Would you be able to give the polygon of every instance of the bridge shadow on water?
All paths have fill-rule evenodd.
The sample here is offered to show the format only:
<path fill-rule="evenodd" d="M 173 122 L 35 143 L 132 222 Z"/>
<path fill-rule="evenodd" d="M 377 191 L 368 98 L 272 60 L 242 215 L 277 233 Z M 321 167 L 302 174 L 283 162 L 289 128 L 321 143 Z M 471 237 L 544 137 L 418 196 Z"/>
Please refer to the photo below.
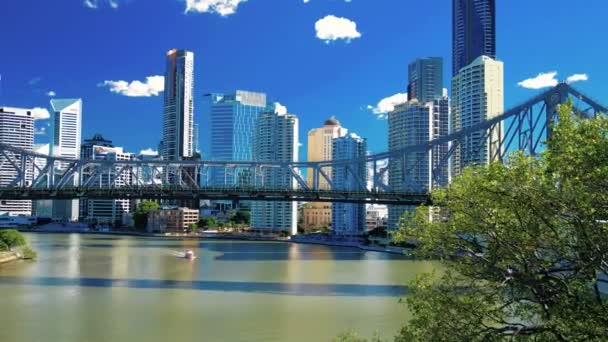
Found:
<path fill-rule="evenodd" d="M 0 285 L 36 286 L 61 287 L 125 288 L 136 289 L 173 289 L 207 291 L 255 293 L 264 294 L 298 296 L 317 296 L 340 297 L 344 296 L 361 297 L 398 297 L 406 295 L 408 291 L 406 286 L 392 285 L 340 284 L 289 283 L 269 282 L 207 281 L 160 280 L 146 279 L 123 279 L 89 278 L 47 277 L 24 277 L 0 276 Z"/>

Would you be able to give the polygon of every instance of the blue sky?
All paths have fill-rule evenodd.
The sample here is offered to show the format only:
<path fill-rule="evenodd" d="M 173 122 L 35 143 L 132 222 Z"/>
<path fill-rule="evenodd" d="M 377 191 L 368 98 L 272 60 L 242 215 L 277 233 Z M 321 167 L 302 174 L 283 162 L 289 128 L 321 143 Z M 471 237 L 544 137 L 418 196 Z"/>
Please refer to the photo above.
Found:
<path fill-rule="evenodd" d="M 111 91 L 111 86 L 99 86 L 106 81 L 146 82 L 147 77 L 164 74 L 164 53 L 171 48 L 183 48 L 195 52 L 195 117 L 201 123 L 203 94 L 239 89 L 265 92 L 300 117 L 300 134 L 303 145 L 308 130 L 318 126 L 330 115 L 336 115 L 345 127 L 367 139 L 372 152 L 387 150 L 386 123 L 369 109 L 382 99 L 406 91 L 407 63 L 417 57 L 440 56 L 444 58 L 446 88 L 451 74 L 451 0 L 445 0 L 224 0 L 17 0 L 2 0 L 0 4 L 3 26 L 1 32 L 0 73 L 2 77 L 0 105 L 23 107 L 48 107 L 50 91 L 60 98 L 80 97 L 84 100 L 83 138 L 99 133 L 133 153 L 157 145 L 161 135 L 162 93 L 152 87 L 144 97 L 129 97 Z M 608 11 L 608 2 L 604 0 L 585 0 L 575 6 L 568 0 L 499 0 L 497 6 L 497 51 L 499 59 L 505 62 L 505 106 L 511 107 L 540 91 L 518 86 L 518 82 L 555 70 L 560 81 L 573 74 L 587 74 L 588 80 L 575 83 L 575 87 L 603 103 L 608 105 L 608 77 L 605 15 Z M 321 22 L 321 32 L 316 32 L 315 23 L 328 16 L 335 16 Z M 42 130 L 49 120 L 39 120 L 37 126 Z M 38 142 L 49 141 L 45 135 L 37 135 Z M 206 7 L 219 1 L 224 7 Z M 544 84 L 551 80 L 551 75 L 544 77 Z M 305 145 L 300 154 L 305 158 Z M 342 37 L 350 39 L 323 40 Z"/>

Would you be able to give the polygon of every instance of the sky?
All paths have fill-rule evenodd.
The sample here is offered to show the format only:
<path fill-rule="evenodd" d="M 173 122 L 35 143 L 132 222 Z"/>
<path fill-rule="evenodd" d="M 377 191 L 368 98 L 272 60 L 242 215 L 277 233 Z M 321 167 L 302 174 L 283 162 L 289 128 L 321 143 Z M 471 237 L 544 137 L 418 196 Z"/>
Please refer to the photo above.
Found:
<path fill-rule="evenodd" d="M 444 85 L 449 88 L 451 69 L 451 0 L 1 0 L 0 5 L 3 28 L 0 32 L 0 106 L 37 108 L 37 143 L 48 143 L 48 110 L 51 97 L 83 99 L 83 139 L 99 133 L 130 152 L 156 148 L 162 134 L 162 90 L 166 51 L 175 48 L 191 50 L 195 56 L 195 121 L 203 123 L 204 94 L 230 92 L 236 89 L 265 92 L 273 102 L 279 102 L 300 119 L 301 161 L 306 158 L 306 138 L 308 130 L 321 126 L 326 118 L 335 115 L 347 129 L 367 139 L 370 152 L 387 151 L 387 124 L 384 113 L 394 99 L 403 98 L 407 84 L 407 64 L 418 57 L 435 56 L 444 57 Z M 608 29 L 604 22 L 608 4 L 606 0 L 583 0 L 574 7 L 571 0 L 497 0 L 497 55 L 505 64 L 505 107 L 510 108 L 542 91 L 541 87 L 570 79 L 574 87 L 603 104 L 608 104 L 608 45 L 604 44 Z"/>

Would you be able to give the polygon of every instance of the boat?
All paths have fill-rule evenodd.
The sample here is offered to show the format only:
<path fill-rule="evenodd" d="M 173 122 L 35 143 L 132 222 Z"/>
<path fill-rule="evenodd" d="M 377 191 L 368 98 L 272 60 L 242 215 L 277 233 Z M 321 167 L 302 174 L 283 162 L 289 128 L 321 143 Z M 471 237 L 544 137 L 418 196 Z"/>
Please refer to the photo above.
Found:
<path fill-rule="evenodd" d="M 195 256 L 193 252 L 194 251 L 189 250 L 184 253 L 184 258 L 189 259 L 191 260 L 195 258 Z"/>

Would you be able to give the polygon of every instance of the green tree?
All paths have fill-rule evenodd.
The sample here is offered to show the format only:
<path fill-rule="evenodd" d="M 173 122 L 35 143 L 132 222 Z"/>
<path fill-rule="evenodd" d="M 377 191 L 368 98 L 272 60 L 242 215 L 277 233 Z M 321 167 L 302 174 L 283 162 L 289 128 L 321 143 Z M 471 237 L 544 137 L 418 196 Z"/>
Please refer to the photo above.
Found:
<path fill-rule="evenodd" d="M 16 230 L 0 230 L 0 245 L 4 245 L 6 249 L 11 250 L 16 247 L 25 246 L 27 243 L 25 237 L 21 233 Z"/>
<path fill-rule="evenodd" d="M 249 225 L 250 223 L 250 211 L 239 211 L 229 220 L 236 224 L 242 224 Z"/>
<path fill-rule="evenodd" d="M 188 231 L 186 232 L 192 233 L 196 232 L 198 228 L 198 225 L 195 223 L 193 223 L 189 225 L 186 230 Z"/>
<path fill-rule="evenodd" d="M 553 129 L 546 151 L 537 157 L 527 157 L 519 153 L 512 155 L 505 165 L 497 162 L 485 167 L 468 169 L 447 188 L 433 192 L 433 204 L 441 208 L 441 214 L 429 219 L 429 208 L 420 208 L 403 226 L 395 238 L 399 241 L 418 241 L 418 247 L 415 252 L 419 257 L 440 259 L 447 271 L 440 275 L 423 275 L 416 280 L 406 301 L 414 317 L 396 337 L 396 341 L 501 341 L 506 340 L 533 341 L 608 341 L 608 299 L 600 293 L 600 287 L 608 282 L 608 156 L 608 119 L 601 117 L 584 120 L 572 115 L 572 104 L 560 106 L 557 125 Z"/>
<path fill-rule="evenodd" d="M 212 229 L 217 227 L 219 225 L 218 224 L 217 220 L 213 217 L 204 217 L 199 220 L 198 225 L 199 228 L 208 229 Z"/>
<path fill-rule="evenodd" d="M 140 230 L 145 230 L 147 225 L 148 217 L 148 213 L 159 210 L 160 206 L 157 202 L 153 201 L 145 200 L 139 203 L 136 210 L 134 214 L 134 219 L 135 227 Z"/>

